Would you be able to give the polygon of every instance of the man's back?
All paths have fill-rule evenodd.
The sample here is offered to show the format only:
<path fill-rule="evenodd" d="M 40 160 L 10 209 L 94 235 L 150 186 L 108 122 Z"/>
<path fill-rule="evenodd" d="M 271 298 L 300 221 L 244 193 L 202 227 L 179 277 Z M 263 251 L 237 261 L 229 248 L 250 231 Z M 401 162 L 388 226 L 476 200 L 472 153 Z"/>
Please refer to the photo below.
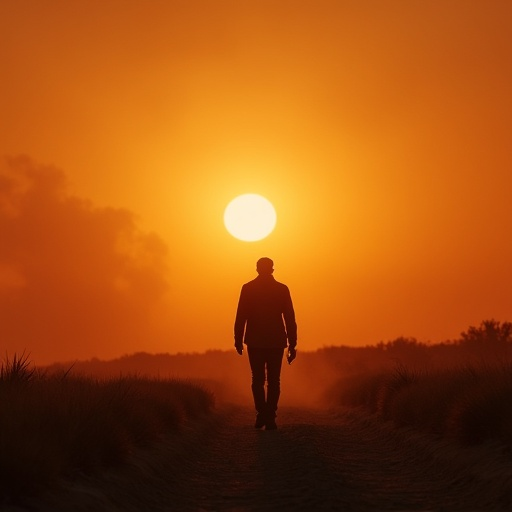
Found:
<path fill-rule="evenodd" d="M 235 339 L 243 339 L 248 346 L 271 347 L 287 347 L 287 338 L 293 346 L 296 341 L 296 326 L 294 310 L 289 290 L 287 286 L 276 281 L 272 275 L 259 275 L 257 278 L 243 285 L 238 306 L 235 324 Z"/>

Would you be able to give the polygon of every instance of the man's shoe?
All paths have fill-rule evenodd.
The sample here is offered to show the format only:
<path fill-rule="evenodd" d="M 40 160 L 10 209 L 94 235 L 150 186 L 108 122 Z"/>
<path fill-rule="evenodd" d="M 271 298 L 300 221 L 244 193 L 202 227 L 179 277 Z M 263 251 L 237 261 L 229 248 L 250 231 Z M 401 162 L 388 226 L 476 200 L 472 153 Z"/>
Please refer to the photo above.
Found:
<path fill-rule="evenodd" d="M 268 419 L 265 425 L 265 430 L 275 430 L 277 429 L 277 425 L 275 419 Z"/>
<path fill-rule="evenodd" d="M 258 413 L 256 417 L 255 425 L 255 428 L 260 429 L 266 425 L 266 421 L 264 416 L 262 414 Z"/>

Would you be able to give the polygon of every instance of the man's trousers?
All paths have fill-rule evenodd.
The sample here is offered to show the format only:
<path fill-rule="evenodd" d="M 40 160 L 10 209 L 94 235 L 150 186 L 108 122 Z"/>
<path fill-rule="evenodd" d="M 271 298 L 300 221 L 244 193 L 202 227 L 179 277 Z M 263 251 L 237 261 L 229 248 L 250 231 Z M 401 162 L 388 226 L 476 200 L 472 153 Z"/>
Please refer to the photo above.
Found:
<path fill-rule="evenodd" d="M 277 410 L 280 393 L 280 376 L 284 351 L 284 348 L 271 348 L 247 347 L 249 361 L 252 373 L 252 390 L 256 411 L 260 414 L 270 418 L 274 418 Z M 265 379 L 267 382 L 267 393 L 265 397 Z"/>

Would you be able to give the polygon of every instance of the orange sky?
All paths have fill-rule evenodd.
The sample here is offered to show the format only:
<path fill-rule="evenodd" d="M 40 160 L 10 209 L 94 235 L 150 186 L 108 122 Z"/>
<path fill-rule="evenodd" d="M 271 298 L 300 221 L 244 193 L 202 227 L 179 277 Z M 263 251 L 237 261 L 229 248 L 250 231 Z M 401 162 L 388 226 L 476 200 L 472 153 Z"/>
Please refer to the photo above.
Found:
<path fill-rule="evenodd" d="M 297 315 L 301 350 L 336 344 L 371 344 L 403 335 L 434 342 L 458 337 L 461 331 L 486 319 L 512 320 L 512 4 L 508 1 L 278 1 L 4 0 L 0 4 L 0 170 L 0 322 L 7 351 L 27 349 L 38 363 L 74 358 L 111 357 L 135 351 L 196 351 L 232 347 L 232 325 L 241 284 L 255 277 L 255 261 L 262 255 L 275 259 L 275 277 L 290 286 Z M 244 243 L 229 236 L 222 223 L 223 209 L 234 196 L 250 191 L 264 195 L 274 203 L 279 218 L 274 232 L 262 242 Z"/>

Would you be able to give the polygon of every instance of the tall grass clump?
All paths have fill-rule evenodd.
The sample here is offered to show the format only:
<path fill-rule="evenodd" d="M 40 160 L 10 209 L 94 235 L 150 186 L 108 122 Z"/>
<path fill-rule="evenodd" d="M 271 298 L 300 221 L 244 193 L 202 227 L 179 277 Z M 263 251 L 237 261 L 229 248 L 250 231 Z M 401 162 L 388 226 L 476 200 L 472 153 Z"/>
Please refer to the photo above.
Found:
<path fill-rule="evenodd" d="M 0 383 L 4 384 L 9 383 L 21 383 L 30 381 L 36 373 L 36 368 L 31 363 L 29 359 L 29 355 L 24 352 L 20 355 L 14 354 L 12 358 L 7 355 L 0 365 Z"/>
<path fill-rule="evenodd" d="M 449 412 L 446 425 L 448 433 L 467 444 L 478 444 L 488 439 L 493 439 L 497 438 L 512 446 L 512 363 L 508 363 L 501 366 L 486 365 L 476 372 L 472 369 L 466 369 L 471 375 L 471 379 L 467 386 L 461 390 L 460 395 Z"/>
<path fill-rule="evenodd" d="M 24 356 L 15 357 L 2 363 L 0 378 L 0 487 L 0 503 L 13 501 L 37 493 L 43 488 L 63 477 L 70 478 L 127 461 L 134 449 L 148 446 L 170 435 L 176 435 L 187 421 L 198 419 L 213 409 L 213 395 L 199 386 L 185 381 L 163 380 L 132 376 L 101 380 L 67 375 L 47 375 L 35 370 Z"/>
<path fill-rule="evenodd" d="M 512 397 L 512 363 L 483 364 L 434 370 L 412 370 L 399 365 L 393 371 L 366 375 L 357 375 L 338 382 L 329 393 L 331 398 L 336 397 L 336 404 L 352 407 L 363 407 L 385 419 L 393 421 L 397 426 L 408 426 L 440 436 L 454 439 L 466 445 L 478 444 L 490 439 L 495 439 L 512 445 L 512 409 L 510 405 Z"/>

